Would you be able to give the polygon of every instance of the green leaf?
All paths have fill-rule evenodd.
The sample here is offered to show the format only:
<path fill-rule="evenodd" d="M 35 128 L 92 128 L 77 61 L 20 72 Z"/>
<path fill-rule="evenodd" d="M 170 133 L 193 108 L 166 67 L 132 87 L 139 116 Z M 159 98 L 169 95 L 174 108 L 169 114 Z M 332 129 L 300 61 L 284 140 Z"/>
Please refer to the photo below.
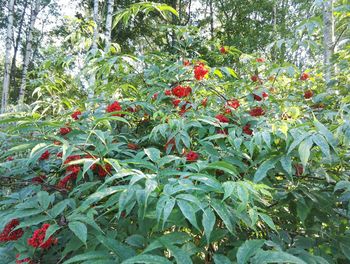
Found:
<path fill-rule="evenodd" d="M 249 259 L 253 256 L 254 256 L 257 251 L 262 247 L 265 242 L 265 240 L 248 240 L 244 242 L 239 248 L 236 255 L 237 259 L 237 264 L 244 264 L 249 263 Z"/>
<path fill-rule="evenodd" d="M 49 194 L 45 191 L 41 191 L 37 193 L 38 201 L 41 207 L 45 210 L 48 208 L 51 200 Z"/>
<path fill-rule="evenodd" d="M 273 158 L 265 161 L 261 164 L 257 170 L 254 175 L 254 182 L 259 182 L 263 180 L 267 175 L 267 173 L 270 169 L 274 168 L 276 163 L 279 160 L 275 158 Z"/>
<path fill-rule="evenodd" d="M 143 264 L 172 264 L 172 262 L 171 262 L 165 258 L 160 256 L 154 255 L 145 254 L 141 254 L 141 255 L 136 256 L 127 260 L 123 261 L 122 264 L 134 264 L 138 263 Z"/>
<path fill-rule="evenodd" d="M 176 246 L 172 245 L 166 245 L 170 252 L 174 257 L 176 261 L 176 263 L 187 264 L 192 264 L 192 261 L 190 256 L 185 250 L 181 249 Z"/>
<path fill-rule="evenodd" d="M 214 199 L 211 201 L 211 205 L 216 212 L 219 216 L 226 226 L 227 229 L 232 233 L 234 232 L 233 227 L 232 221 L 231 221 L 229 213 L 227 209 L 223 203 L 221 203 L 221 201 Z"/>
<path fill-rule="evenodd" d="M 301 162 L 304 168 L 306 165 L 309 159 L 310 155 L 310 151 L 313 145 L 313 142 L 311 137 L 310 137 L 301 142 L 301 143 L 299 146 L 298 150 Z"/>
<path fill-rule="evenodd" d="M 196 229 L 200 231 L 199 227 L 198 226 L 195 213 L 195 209 L 193 207 L 189 202 L 182 200 L 177 200 L 177 203 L 181 211 L 185 217 Z"/>
<path fill-rule="evenodd" d="M 91 251 L 89 252 L 77 255 L 71 258 L 64 262 L 63 263 L 63 264 L 67 264 L 84 261 L 84 260 L 99 259 L 111 259 L 108 257 L 109 255 L 110 254 L 106 251 Z"/>
<path fill-rule="evenodd" d="M 213 257 L 214 263 L 217 264 L 232 264 L 232 260 L 231 262 L 230 259 L 227 257 L 221 254 L 214 254 Z"/>
<path fill-rule="evenodd" d="M 150 160 L 156 163 L 159 161 L 160 157 L 160 151 L 158 149 L 154 148 L 147 148 L 149 149 L 144 149 L 145 154 L 150 158 Z"/>
<path fill-rule="evenodd" d="M 255 256 L 252 260 L 251 264 L 261 264 L 278 263 L 299 264 L 307 264 L 307 263 L 303 261 L 303 260 L 288 253 L 279 251 L 264 251 L 260 250 Z"/>
<path fill-rule="evenodd" d="M 270 216 L 267 215 L 262 213 L 259 213 L 260 218 L 272 229 L 276 231 L 277 231 L 275 226 Z"/>
<path fill-rule="evenodd" d="M 233 176 L 237 176 L 238 173 L 235 167 L 229 163 L 225 161 L 218 161 L 216 162 L 215 162 L 208 164 L 206 168 L 215 169 L 221 170 L 233 175 Z"/>
<path fill-rule="evenodd" d="M 61 228 L 61 227 L 56 224 L 51 224 L 53 225 L 50 225 L 48 229 L 46 231 L 44 242 L 50 238 L 55 232 Z"/>
<path fill-rule="evenodd" d="M 68 225 L 70 230 L 85 244 L 86 244 L 87 236 L 87 229 L 86 225 L 78 221 L 73 221 L 75 222 L 69 222 L 69 224 Z"/>
<path fill-rule="evenodd" d="M 290 175 L 292 174 L 292 161 L 290 156 L 286 155 L 286 156 L 281 157 L 280 162 L 284 170 Z"/>
<path fill-rule="evenodd" d="M 323 136 L 319 134 L 314 134 L 312 138 L 313 142 L 318 146 L 319 146 L 323 154 L 328 158 L 330 158 L 331 157 L 330 152 L 329 144 Z"/>
<path fill-rule="evenodd" d="M 307 206 L 304 202 L 298 201 L 297 204 L 297 215 L 302 222 L 304 223 L 305 220 L 310 212 L 311 208 Z"/>
<path fill-rule="evenodd" d="M 214 213 L 210 207 L 207 207 L 203 212 L 202 224 L 204 228 L 204 232 L 207 240 L 207 244 L 211 243 L 210 242 L 210 236 L 213 230 L 216 220 L 215 214 Z"/>
<path fill-rule="evenodd" d="M 117 240 L 110 237 L 107 237 L 102 235 L 98 235 L 97 238 L 104 247 L 113 252 L 123 260 L 129 259 L 130 258 L 136 255 L 136 253 L 133 248 L 122 243 Z"/>

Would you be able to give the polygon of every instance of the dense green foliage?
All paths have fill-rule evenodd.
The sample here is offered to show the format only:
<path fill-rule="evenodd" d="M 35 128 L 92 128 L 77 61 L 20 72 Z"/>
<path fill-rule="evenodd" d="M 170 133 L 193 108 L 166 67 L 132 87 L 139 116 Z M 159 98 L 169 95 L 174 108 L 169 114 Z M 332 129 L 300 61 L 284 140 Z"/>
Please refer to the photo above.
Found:
<path fill-rule="evenodd" d="M 43 58 L 29 75 L 27 105 L 11 105 L 11 112 L 0 115 L 0 263 L 121 263 L 125 264 L 138 263 L 221 263 L 294 263 L 299 264 L 350 263 L 350 242 L 349 223 L 350 217 L 349 146 L 350 140 L 349 45 L 345 43 L 333 56 L 334 71 L 332 81 L 325 84 L 322 64 L 317 55 L 309 56 L 319 50 L 318 33 L 311 20 L 304 23 L 294 32 L 286 32 L 282 21 L 275 30 L 285 38 L 277 45 L 269 40 L 271 28 L 263 26 L 260 31 L 267 30 L 253 40 L 248 29 L 253 23 L 239 20 L 243 31 L 240 38 L 233 20 L 222 26 L 223 30 L 216 39 L 201 35 L 202 29 L 181 25 L 181 15 L 167 5 L 148 3 L 133 5 L 116 13 L 114 19 L 116 35 L 131 37 L 134 29 L 153 38 L 149 46 L 143 44 L 126 46 L 139 38 L 115 40 L 106 51 L 104 39 L 99 39 L 97 51 L 90 48 L 94 25 L 90 20 L 78 18 L 65 25 L 64 37 L 59 47 L 50 45 L 42 50 Z M 273 6 L 271 1 L 261 1 L 261 5 L 241 4 L 236 6 L 244 15 L 262 11 L 262 23 L 271 23 L 268 13 Z M 294 14 L 306 12 L 308 1 L 296 1 Z M 339 25 L 345 25 L 347 11 L 338 10 Z M 306 30 L 311 33 L 289 41 L 285 41 Z M 266 57 L 257 46 L 270 44 L 265 50 Z M 298 20 L 293 16 L 288 18 L 293 26 Z M 224 6 L 222 1 L 218 13 L 225 12 Z M 153 27 L 160 27 L 156 37 Z M 170 42 L 161 44 L 163 37 Z"/>

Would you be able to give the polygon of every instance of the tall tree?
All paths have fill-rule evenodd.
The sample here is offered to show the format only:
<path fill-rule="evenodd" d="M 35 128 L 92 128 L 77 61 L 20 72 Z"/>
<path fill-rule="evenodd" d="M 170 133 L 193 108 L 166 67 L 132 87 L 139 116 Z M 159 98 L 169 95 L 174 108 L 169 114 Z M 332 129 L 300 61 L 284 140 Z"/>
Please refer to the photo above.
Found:
<path fill-rule="evenodd" d="M 105 32 L 106 40 L 106 44 L 105 51 L 108 52 L 110 46 L 111 40 L 112 21 L 113 8 L 114 2 L 113 0 L 112 0 L 108 0 L 107 3 L 107 8 L 106 25 Z"/>
<path fill-rule="evenodd" d="M 10 61 L 11 63 L 10 55 L 12 46 L 13 38 L 13 22 L 14 4 L 14 0 L 9 0 L 8 3 L 8 18 L 7 31 L 6 44 L 4 72 L 3 89 L 2 94 L 1 113 L 4 113 L 6 109 L 9 95 L 10 73 Z"/>
<path fill-rule="evenodd" d="M 323 20 L 324 26 L 323 30 L 324 40 L 324 78 L 327 85 L 330 81 L 332 77 L 333 68 L 331 60 L 332 56 L 334 52 L 334 45 L 335 41 L 334 28 L 333 5 L 333 0 L 327 0 L 323 2 Z"/>
<path fill-rule="evenodd" d="M 11 69 L 11 83 L 12 89 L 15 89 L 16 79 L 16 67 L 17 55 L 20 45 L 22 39 L 21 38 L 23 30 L 22 31 L 25 20 L 25 16 L 27 8 L 28 2 L 29 1 L 25 0 L 23 5 L 23 9 L 22 11 L 20 21 L 19 19 L 18 30 L 16 40 L 14 43 L 14 52 L 12 60 Z"/>
<path fill-rule="evenodd" d="M 27 78 L 27 73 L 30 60 L 32 54 L 32 50 L 33 32 L 36 19 L 39 12 L 39 0 L 35 0 L 32 2 L 31 9 L 30 20 L 28 29 L 27 34 L 26 42 L 26 46 L 23 65 L 22 74 L 21 84 L 19 94 L 18 102 L 20 105 L 23 104 L 24 100 L 26 86 Z"/>

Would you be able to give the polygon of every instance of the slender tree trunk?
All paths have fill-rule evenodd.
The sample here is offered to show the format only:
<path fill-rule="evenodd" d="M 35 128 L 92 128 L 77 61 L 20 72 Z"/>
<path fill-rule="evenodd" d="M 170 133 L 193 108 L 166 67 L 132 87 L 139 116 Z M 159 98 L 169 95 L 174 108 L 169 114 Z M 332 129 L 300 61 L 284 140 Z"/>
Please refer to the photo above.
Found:
<path fill-rule="evenodd" d="M 94 55 L 97 51 L 97 47 L 98 31 L 99 26 L 98 19 L 98 0 L 94 0 L 93 5 L 93 20 L 95 24 L 93 35 L 92 50 L 92 51 Z"/>
<path fill-rule="evenodd" d="M 106 25 L 106 29 L 105 33 L 106 37 L 106 43 L 105 52 L 108 52 L 110 47 L 111 42 L 111 38 L 112 20 L 113 8 L 114 0 L 108 0 L 107 5 L 107 10 Z"/>
<path fill-rule="evenodd" d="M 92 49 L 91 50 L 93 55 L 96 55 L 97 51 L 97 43 L 99 28 L 98 9 L 98 0 L 94 0 L 93 5 L 93 20 L 95 24 L 94 29 L 92 45 Z M 96 74 L 92 73 L 89 79 L 88 98 L 92 99 L 94 95 L 95 85 L 95 79 L 96 81 L 95 75 Z"/>
<path fill-rule="evenodd" d="M 323 19 L 324 27 L 323 31 L 324 35 L 324 78 L 327 85 L 330 81 L 332 77 L 333 67 L 331 60 L 331 58 L 334 52 L 334 44 L 335 40 L 334 31 L 334 27 L 333 6 L 333 0 L 326 0 L 323 4 Z"/>
<path fill-rule="evenodd" d="M 210 27 L 211 37 L 213 40 L 214 36 L 214 20 L 213 5 L 213 0 L 210 0 Z"/>
<path fill-rule="evenodd" d="M 18 104 L 21 105 L 23 104 L 25 95 L 27 74 L 29 64 L 32 53 L 32 49 L 33 31 L 36 19 L 39 12 L 39 5 L 38 0 L 34 0 L 32 4 L 31 9 L 30 21 L 28 30 L 27 35 L 26 47 L 23 66 L 21 84 L 19 93 Z"/>
<path fill-rule="evenodd" d="M 28 1 L 26 0 L 24 3 L 23 7 L 23 11 L 21 15 L 21 19 L 19 25 L 18 31 L 14 48 L 14 54 L 12 59 L 11 70 L 11 83 L 12 89 L 15 89 L 16 81 L 16 66 L 17 54 L 21 39 L 23 24 L 24 24 L 26 9 L 27 9 Z"/>
<path fill-rule="evenodd" d="M 10 72 L 10 64 L 11 60 L 10 58 L 11 48 L 13 40 L 12 41 L 13 31 L 13 22 L 14 4 L 14 0 L 9 0 L 8 3 L 8 14 L 7 35 L 6 42 L 5 61 L 5 65 L 3 85 L 2 98 L 1 109 L 1 113 L 4 113 L 6 110 L 9 94 Z"/>

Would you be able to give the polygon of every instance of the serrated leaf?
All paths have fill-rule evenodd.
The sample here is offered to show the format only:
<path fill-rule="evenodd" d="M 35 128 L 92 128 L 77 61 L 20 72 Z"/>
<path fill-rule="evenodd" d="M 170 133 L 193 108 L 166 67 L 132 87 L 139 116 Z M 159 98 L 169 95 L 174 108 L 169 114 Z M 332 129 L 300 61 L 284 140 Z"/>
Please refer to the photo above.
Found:
<path fill-rule="evenodd" d="M 75 222 L 69 222 L 68 226 L 71 231 L 85 244 L 86 244 L 87 236 L 87 229 L 86 225 L 78 221 L 73 221 Z"/>
<path fill-rule="evenodd" d="M 254 264 L 261 264 L 278 263 L 299 264 L 307 264 L 307 263 L 303 261 L 303 260 L 288 253 L 280 251 L 264 251 L 260 250 L 253 258 L 251 263 Z"/>
<path fill-rule="evenodd" d="M 257 170 L 254 175 L 254 182 L 256 182 L 256 183 L 261 181 L 267 176 L 267 172 L 271 169 L 275 167 L 276 162 L 279 161 L 275 158 L 273 158 L 265 161 L 261 164 Z"/>
<path fill-rule="evenodd" d="M 272 229 L 276 231 L 277 231 L 272 219 L 271 218 L 271 217 L 265 214 L 261 213 L 259 213 L 260 218 Z"/>
<path fill-rule="evenodd" d="M 249 263 L 250 258 L 255 255 L 256 252 L 262 247 L 265 242 L 265 240 L 248 240 L 244 242 L 239 248 L 236 255 L 237 259 L 237 264 L 244 264 Z"/>
<path fill-rule="evenodd" d="M 304 167 L 306 167 L 306 165 L 309 159 L 310 155 L 310 151 L 313 145 L 312 137 L 311 139 L 310 137 L 304 140 L 303 140 L 299 146 L 298 150 L 300 159 L 303 166 Z"/>
<path fill-rule="evenodd" d="M 198 226 L 195 213 L 195 209 L 193 207 L 189 202 L 182 200 L 177 200 L 177 203 L 180 209 L 184 216 L 196 229 L 200 231 L 199 227 Z"/>
<path fill-rule="evenodd" d="M 202 222 L 202 224 L 204 228 L 204 232 L 207 240 L 207 244 L 211 243 L 210 242 L 210 236 L 213 230 L 216 220 L 215 214 L 214 214 L 213 210 L 209 207 L 203 211 Z"/>

